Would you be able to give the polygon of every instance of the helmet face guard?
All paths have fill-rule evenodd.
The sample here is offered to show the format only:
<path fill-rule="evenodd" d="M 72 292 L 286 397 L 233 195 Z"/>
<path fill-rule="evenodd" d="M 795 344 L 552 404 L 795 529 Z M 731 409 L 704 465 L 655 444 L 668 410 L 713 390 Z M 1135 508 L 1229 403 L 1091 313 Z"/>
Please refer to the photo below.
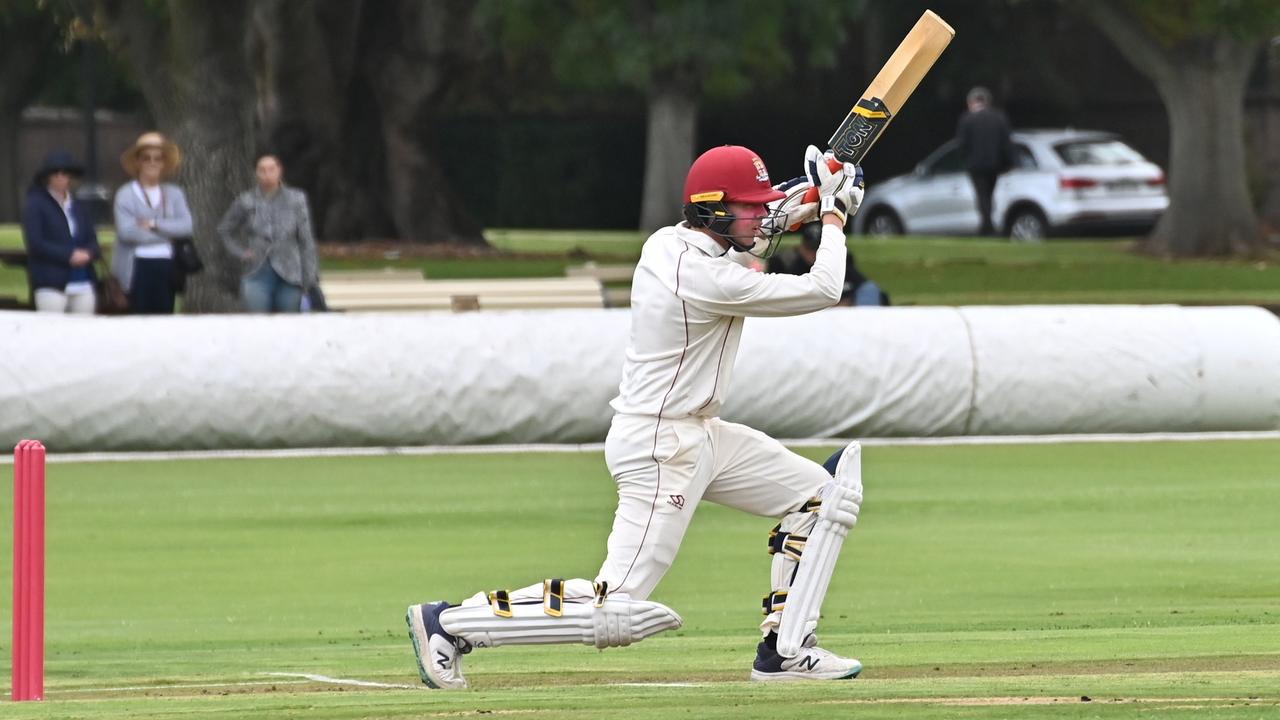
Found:
<path fill-rule="evenodd" d="M 683 214 L 690 227 L 704 230 L 729 244 L 732 249 L 764 258 L 771 255 L 776 245 L 775 240 L 785 226 L 785 219 L 779 217 L 777 201 L 785 197 L 785 193 L 773 188 L 763 161 L 752 151 L 744 147 L 727 145 L 711 149 L 701 155 L 691 166 L 685 182 Z M 759 218 L 758 229 L 750 235 L 732 234 L 732 227 L 740 218 L 732 213 L 729 207 L 733 202 L 765 208 L 766 214 Z"/>
<path fill-rule="evenodd" d="M 690 227 L 704 229 L 728 242 L 732 249 L 766 259 L 773 255 L 778 245 L 778 239 L 785 228 L 786 214 L 770 204 L 765 204 L 766 214 L 759 219 L 759 229 L 751 235 L 730 234 L 731 226 L 739 218 L 731 212 L 726 204 L 720 200 L 706 200 L 687 203 L 684 207 L 683 215 Z"/>

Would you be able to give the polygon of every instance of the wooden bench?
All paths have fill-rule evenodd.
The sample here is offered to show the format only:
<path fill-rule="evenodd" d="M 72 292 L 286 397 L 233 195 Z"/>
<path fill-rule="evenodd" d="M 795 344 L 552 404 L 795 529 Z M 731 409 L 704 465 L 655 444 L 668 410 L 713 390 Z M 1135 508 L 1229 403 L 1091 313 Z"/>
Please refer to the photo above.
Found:
<path fill-rule="evenodd" d="M 356 270 L 324 271 L 323 282 L 328 283 L 378 282 L 385 281 L 420 281 L 425 278 L 421 270 L 396 268 L 383 268 L 381 269 Z"/>
<path fill-rule="evenodd" d="M 600 281 L 593 278 L 484 279 L 480 280 L 370 279 L 334 278 L 335 272 L 322 277 L 321 286 L 330 310 L 353 312 L 414 310 L 451 311 L 513 309 L 604 308 L 604 298 Z"/>
<path fill-rule="evenodd" d="M 630 307 L 630 284 L 633 278 L 635 268 L 634 264 L 599 264 L 593 261 L 588 261 L 581 265 L 566 267 L 565 272 L 566 277 L 589 277 L 597 279 L 602 283 L 608 283 L 614 285 L 604 287 L 603 292 L 606 306 L 613 308 Z"/>

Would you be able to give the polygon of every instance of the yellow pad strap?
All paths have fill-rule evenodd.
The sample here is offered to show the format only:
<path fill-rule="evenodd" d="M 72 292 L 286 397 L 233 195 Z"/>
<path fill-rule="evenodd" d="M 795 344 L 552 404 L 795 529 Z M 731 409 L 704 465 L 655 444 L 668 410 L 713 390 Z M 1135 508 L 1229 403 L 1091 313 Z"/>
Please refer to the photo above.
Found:
<path fill-rule="evenodd" d="M 496 590 L 488 593 L 488 596 L 493 612 L 496 616 L 510 618 L 513 614 L 508 590 Z"/>
<path fill-rule="evenodd" d="M 561 578 L 544 579 L 544 598 L 543 607 L 544 611 L 548 616 L 557 617 L 562 617 L 564 598 L 564 585 L 565 581 Z"/>
<path fill-rule="evenodd" d="M 787 595 L 787 590 L 776 590 L 769 594 L 764 596 L 762 604 L 763 608 L 763 615 L 767 616 L 776 611 L 781 611 L 785 606 Z"/>
<path fill-rule="evenodd" d="M 804 536 L 792 533 L 786 533 L 781 530 L 781 524 L 779 524 L 769 532 L 769 546 L 768 553 L 772 555 L 780 553 L 799 562 L 808 538 Z"/>

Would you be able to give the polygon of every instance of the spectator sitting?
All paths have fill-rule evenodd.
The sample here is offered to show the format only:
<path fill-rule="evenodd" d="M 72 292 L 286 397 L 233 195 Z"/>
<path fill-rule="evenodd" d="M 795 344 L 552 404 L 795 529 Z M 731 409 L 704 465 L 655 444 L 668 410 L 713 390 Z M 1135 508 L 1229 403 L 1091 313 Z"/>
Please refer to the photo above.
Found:
<path fill-rule="evenodd" d="M 801 235 L 801 243 L 794 248 L 769 258 L 768 272 L 801 275 L 808 273 L 814 263 L 821 236 L 821 224 L 816 221 L 803 225 Z M 839 305 L 850 306 L 886 306 L 890 304 L 889 297 L 875 282 L 869 279 L 858 270 L 852 253 L 846 249 L 846 264 L 845 281 Z"/>
<path fill-rule="evenodd" d="M 56 150 L 47 155 L 28 192 L 22 215 L 23 238 L 28 254 L 28 272 L 36 311 L 81 314 L 92 314 L 96 306 L 94 287 L 97 278 L 91 263 L 102 255 L 93 224 L 85 207 L 74 201 L 71 190 L 72 178 L 82 175 L 82 168 L 66 151 Z"/>
<path fill-rule="evenodd" d="M 161 182 L 175 172 L 180 162 L 180 153 L 176 145 L 157 132 L 149 132 L 142 135 L 120 158 L 126 172 L 135 179 L 119 188 L 114 198 L 114 216 L 117 234 L 117 242 L 113 253 L 112 271 L 129 297 L 129 312 L 136 314 L 173 314 L 175 301 L 173 240 L 192 235 L 192 217 L 183 191 L 175 184 Z"/>
<path fill-rule="evenodd" d="M 229 251 L 242 261 L 245 272 L 240 283 L 246 310 L 255 313 L 295 313 L 300 311 L 302 296 L 318 285 L 318 259 L 305 193 L 284 185 L 282 165 L 275 154 L 261 154 L 256 163 L 257 188 L 243 192 L 238 196 L 219 223 L 218 232 Z"/>

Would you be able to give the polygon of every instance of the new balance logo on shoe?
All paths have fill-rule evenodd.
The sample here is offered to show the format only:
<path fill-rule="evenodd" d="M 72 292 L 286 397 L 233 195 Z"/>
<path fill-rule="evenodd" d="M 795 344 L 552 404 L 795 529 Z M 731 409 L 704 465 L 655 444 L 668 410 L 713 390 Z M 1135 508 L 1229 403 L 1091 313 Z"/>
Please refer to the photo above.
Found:
<path fill-rule="evenodd" d="M 802 667 L 807 671 L 813 671 L 819 663 L 819 658 L 813 655 L 808 655 L 797 662 L 797 667 Z"/>
<path fill-rule="evenodd" d="M 450 662 L 451 658 L 446 653 L 439 651 L 435 651 L 439 658 L 437 662 L 441 669 L 448 669 Z"/>

